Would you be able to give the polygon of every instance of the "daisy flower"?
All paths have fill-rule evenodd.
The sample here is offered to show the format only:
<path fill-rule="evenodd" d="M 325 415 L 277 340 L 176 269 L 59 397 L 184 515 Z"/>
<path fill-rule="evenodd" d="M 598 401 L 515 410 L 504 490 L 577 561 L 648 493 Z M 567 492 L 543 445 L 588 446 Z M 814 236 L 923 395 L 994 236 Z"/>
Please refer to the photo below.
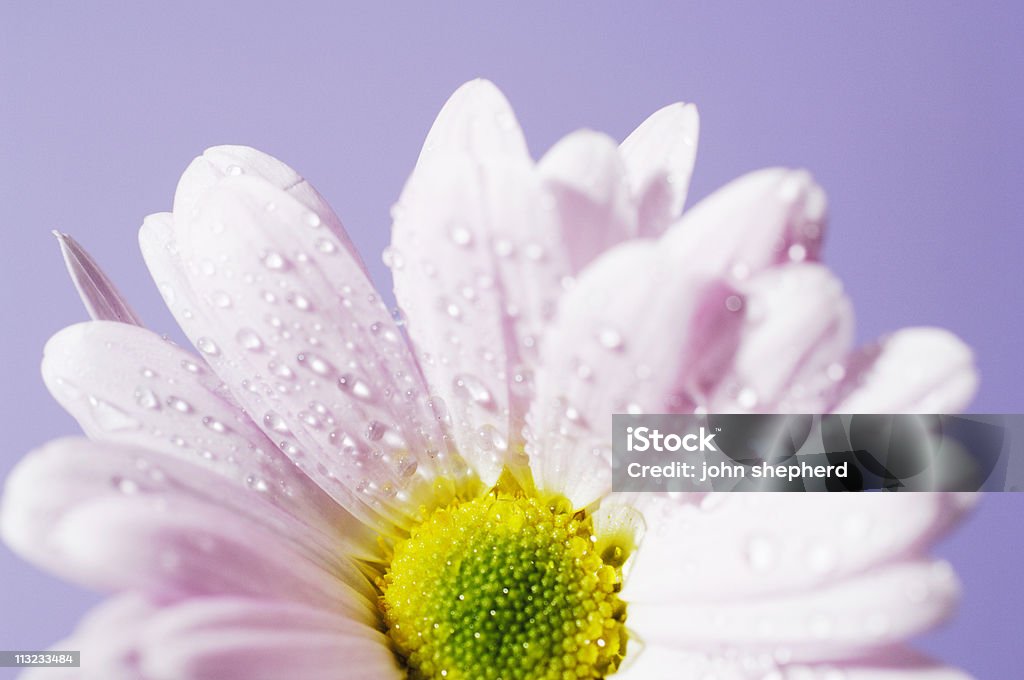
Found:
<path fill-rule="evenodd" d="M 965 509 L 971 496 L 951 494 L 613 494 L 610 488 L 610 414 L 618 412 L 952 412 L 965 406 L 977 383 L 969 349 L 938 329 L 904 329 L 866 348 L 853 349 L 851 304 L 819 257 L 826 213 L 825 194 L 806 172 L 772 168 L 741 177 L 682 214 L 696 149 L 698 119 L 695 107 L 676 103 L 655 113 L 621 144 L 593 131 L 573 132 L 534 163 L 507 100 L 487 81 L 461 87 L 441 111 L 395 208 L 392 244 L 386 251 L 400 313 L 390 312 L 334 213 L 309 183 L 281 162 L 247 147 L 212 147 L 187 168 L 176 190 L 172 212 L 148 216 L 139 233 L 143 255 L 163 297 L 197 350 L 189 352 L 142 326 L 124 299 L 80 246 L 61 235 L 70 270 L 94 319 L 59 331 L 46 346 L 42 370 L 46 384 L 89 437 L 57 440 L 26 456 L 6 481 L 2 537 L 21 556 L 67 579 L 115 594 L 56 647 L 82 650 L 82 668 L 38 671 L 39 677 L 167 680 L 229 678 L 523 680 L 582 678 L 958 678 L 904 647 L 905 640 L 948 616 L 958 594 L 953 571 L 926 551 Z"/>

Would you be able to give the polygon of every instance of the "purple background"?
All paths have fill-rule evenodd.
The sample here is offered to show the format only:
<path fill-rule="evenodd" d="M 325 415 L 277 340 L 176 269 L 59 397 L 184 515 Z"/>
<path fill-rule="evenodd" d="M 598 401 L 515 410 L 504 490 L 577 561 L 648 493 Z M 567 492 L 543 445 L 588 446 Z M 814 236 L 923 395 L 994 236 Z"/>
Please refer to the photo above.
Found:
<path fill-rule="evenodd" d="M 498 82 L 516 107 L 535 155 L 575 127 L 591 127 L 622 137 L 654 109 L 679 98 L 699 103 L 702 114 L 701 150 L 691 196 L 699 197 L 744 171 L 775 164 L 810 167 L 830 195 L 832 226 L 826 254 L 856 303 L 861 340 L 909 324 L 938 324 L 954 330 L 975 348 L 984 380 L 974 411 L 1024 410 L 1021 364 L 1024 329 L 1019 300 L 1024 148 L 1021 123 L 1024 10 L 1019 3 L 718 3 L 612 10 L 609 5 L 565 4 L 553 9 L 456 6 L 294 9 L 219 3 L 169 7 L 43 2 L 0 6 L 0 213 L 5 265 L 2 271 L 5 432 L 0 477 L 31 447 L 77 428 L 46 395 L 36 367 L 46 337 L 84 315 L 66 280 L 49 229 L 71 231 L 105 265 L 152 327 L 174 330 L 137 252 L 136 230 L 144 214 L 169 209 L 175 181 L 189 160 L 209 144 L 246 142 L 281 157 L 313 180 L 342 215 L 382 287 L 389 280 L 376 255 L 388 241 L 389 213 L 432 118 L 452 89 L 478 74 Z M 956 562 L 966 586 L 960 619 L 922 641 L 927 649 L 984 677 L 1005 677 L 1023 669 L 1018 637 L 1024 609 L 1023 494 L 993 496 L 940 551 Z M 0 649 L 41 648 L 65 633 L 94 597 L 39 573 L 0 548 Z"/>

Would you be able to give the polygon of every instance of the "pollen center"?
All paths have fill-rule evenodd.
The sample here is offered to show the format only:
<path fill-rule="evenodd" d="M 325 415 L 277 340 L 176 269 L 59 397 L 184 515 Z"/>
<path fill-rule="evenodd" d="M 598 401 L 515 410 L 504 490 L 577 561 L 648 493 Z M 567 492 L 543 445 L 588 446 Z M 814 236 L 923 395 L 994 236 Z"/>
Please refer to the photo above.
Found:
<path fill-rule="evenodd" d="M 390 636 L 408 668 L 411 680 L 530 680 L 576 678 L 602 678 L 616 671 L 626 651 L 625 605 L 618 597 L 622 581 L 620 548 L 599 548 L 590 516 L 574 511 L 565 499 L 545 501 L 525 495 L 494 492 L 435 511 L 395 548 L 393 559 L 381 583 L 383 608 Z"/>

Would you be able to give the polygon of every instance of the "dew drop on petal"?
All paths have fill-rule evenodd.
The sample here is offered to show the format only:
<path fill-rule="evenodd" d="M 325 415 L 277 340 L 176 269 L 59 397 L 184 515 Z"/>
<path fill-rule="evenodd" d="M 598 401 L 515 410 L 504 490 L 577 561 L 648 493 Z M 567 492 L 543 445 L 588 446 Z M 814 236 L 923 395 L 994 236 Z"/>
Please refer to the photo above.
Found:
<path fill-rule="evenodd" d="M 604 327 L 598 333 L 597 338 L 600 345 L 605 348 L 613 351 L 622 349 L 624 345 L 624 341 L 622 335 L 616 330 L 609 327 Z"/>
<path fill-rule="evenodd" d="M 493 396 L 481 380 L 473 376 L 465 374 L 460 374 L 455 377 L 453 381 L 453 386 L 456 393 L 485 408 L 492 408 L 494 404 Z"/>
<path fill-rule="evenodd" d="M 217 344 L 212 339 L 205 337 L 201 337 L 196 341 L 196 345 L 200 352 L 209 356 L 216 356 L 220 354 L 220 350 Z"/>
<path fill-rule="evenodd" d="M 239 330 L 236 336 L 237 342 L 245 349 L 252 352 L 258 352 L 262 350 L 264 346 L 263 340 L 256 332 L 248 328 L 244 328 Z"/>
<path fill-rule="evenodd" d="M 263 417 L 263 422 L 265 426 L 276 432 L 284 434 L 291 434 L 290 430 L 286 422 L 279 414 L 274 411 L 267 411 Z"/>
<path fill-rule="evenodd" d="M 169 407 L 181 413 L 191 413 L 193 409 L 190 403 L 180 397 L 174 396 L 169 396 L 166 403 Z"/>
<path fill-rule="evenodd" d="M 264 266 L 268 269 L 275 271 L 283 270 L 288 267 L 289 263 L 281 254 L 275 251 L 271 251 L 263 255 L 262 260 Z"/>
<path fill-rule="evenodd" d="M 755 390 L 749 387 L 744 387 L 739 392 L 737 396 L 737 402 L 742 408 L 751 409 L 757 405 L 759 400 L 758 396 Z"/>
<path fill-rule="evenodd" d="M 453 228 L 450 233 L 450 236 L 452 240 L 456 245 L 464 247 L 471 245 L 473 239 L 471 231 L 464 226 L 459 225 Z"/>
<path fill-rule="evenodd" d="M 136 403 L 141 407 L 148 410 L 159 410 L 161 406 L 158 397 L 151 389 L 140 386 L 135 390 L 134 395 Z"/>
<path fill-rule="evenodd" d="M 731 295 L 726 298 L 725 305 L 727 310 L 731 312 L 736 312 L 743 308 L 743 302 L 741 297 L 735 295 Z"/>

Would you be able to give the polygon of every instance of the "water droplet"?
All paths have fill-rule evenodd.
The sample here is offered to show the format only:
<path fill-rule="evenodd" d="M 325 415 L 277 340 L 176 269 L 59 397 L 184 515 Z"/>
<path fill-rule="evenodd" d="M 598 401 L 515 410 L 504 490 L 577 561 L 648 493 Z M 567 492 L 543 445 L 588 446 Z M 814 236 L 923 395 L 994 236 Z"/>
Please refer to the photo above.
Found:
<path fill-rule="evenodd" d="M 244 169 L 240 166 L 236 164 L 231 164 L 226 167 L 225 171 L 227 175 L 232 176 L 239 176 L 244 174 Z"/>
<path fill-rule="evenodd" d="M 140 386 L 135 390 L 134 395 L 136 402 L 139 406 L 148 410 L 159 410 L 161 406 L 158 397 L 151 389 Z"/>
<path fill-rule="evenodd" d="M 739 392 L 737 396 L 737 401 L 740 406 L 745 409 L 753 409 L 757 404 L 759 400 L 758 396 L 755 390 L 749 387 L 744 387 Z"/>
<path fill-rule="evenodd" d="M 179 397 L 171 395 L 167 400 L 167 405 L 173 409 L 181 413 L 191 413 L 193 409 L 190 403 Z"/>
<path fill-rule="evenodd" d="M 332 254 L 337 252 L 337 245 L 333 240 L 326 238 L 319 238 L 315 244 L 317 251 L 326 254 Z"/>
<path fill-rule="evenodd" d="M 212 296 L 212 300 L 215 306 L 222 309 L 231 308 L 233 301 L 229 294 L 223 291 L 216 291 Z"/>
<path fill-rule="evenodd" d="M 401 253 L 393 247 L 389 246 L 382 253 L 382 262 L 389 268 L 395 270 L 400 270 L 404 267 L 405 261 Z"/>
<path fill-rule="evenodd" d="M 200 337 L 196 342 L 197 348 L 203 353 L 209 356 L 219 356 L 220 350 L 216 343 L 212 339 L 205 337 Z"/>
<path fill-rule="evenodd" d="M 340 377 L 337 382 L 339 388 L 343 391 L 351 394 L 361 399 L 366 400 L 370 399 L 372 395 L 370 388 L 363 380 L 351 374 L 345 374 Z"/>
<path fill-rule="evenodd" d="M 199 365 L 189 360 L 182 360 L 181 365 L 185 370 L 191 373 L 196 374 L 200 373 L 202 369 L 201 369 Z"/>
<path fill-rule="evenodd" d="M 791 261 L 796 262 L 801 262 L 805 260 L 807 255 L 806 247 L 801 244 L 797 243 L 791 245 L 788 250 L 788 256 Z"/>
<path fill-rule="evenodd" d="M 248 328 L 241 328 L 236 335 L 237 342 L 245 349 L 252 352 L 258 352 L 262 350 L 264 346 L 263 340 L 256 332 Z"/>
<path fill-rule="evenodd" d="M 296 359 L 299 364 L 305 367 L 314 373 L 323 376 L 331 374 L 334 370 L 333 365 L 323 358 L 316 354 L 309 352 L 298 353 Z"/>
<path fill-rule="evenodd" d="M 313 306 L 310 300 L 300 293 L 290 293 L 287 299 L 292 306 L 301 311 L 310 311 Z"/>
<path fill-rule="evenodd" d="M 743 300 L 739 296 L 731 295 L 726 298 L 725 305 L 727 310 L 731 312 L 736 312 L 743 308 Z"/>
<path fill-rule="evenodd" d="M 378 421 L 371 421 L 367 427 L 365 434 L 366 439 L 373 441 L 379 441 L 383 436 L 387 428 L 386 426 Z"/>
<path fill-rule="evenodd" d="M 514 251 L 514 247 L 511 241 L 503 238 L 495 241 L 493 248 L 494 252 L 498 257 L 505 258 L 510 257 Z"/>
<path fill-rule="evenodd" d="M 828 378 L 833 381 L 840 381 L 846 376 L 846 369 L 841 363 L 832 363 L 827 367 L 826 372 Z"/>
<path fill-rule="evenodd" d="M 317 228 L 321 226 L 322 222 L 320 217 L 317 213 L 313 212 L 306 213 L 305 220 L 307 225 L 312 228 Z"/>
<path fill-rule="evenodd" d="M 263 255 L 262 262 L 267 269 L 278 271 L 287 268 L 289 265 L 288 261 L 279 253 L 275 251 L 270 251 Z"/>
<path fill-rule="evenodd" d="M 93 417 L 99 427 L 104 430 L 110 432 L 135 429 L 140 428 L 140 423 L 119 407 L 97 398 L 90 396 L 88 399 Z"/>
<path fill-rule="evenodd" d="M 486 408 L 494 408 L 494 403 L 493 396 L 481 380 L 473 376 L 464 374 L 460 374 L 455 377 L 453 381 L 453 386 L 456 393 L 464 398 L 467 398 L 477 404 Z"/>
<path fill-rule="evenodd" d="M 223 434 L 229 431 L 229 428 L 222 422 L 212 417 L 207 416 L 203 418 L 203 424 L 210 430 L 219 434 Z"/>
<path fill-rule="evenodd" d="M 284 434 L 292 434 L 286 422 L 279 414 L 274 411 L 267 411 L 263 417 L 263 422 L 265 426 L 276 432 Z"/>
<path fill-rule="evenodd" d="M 118 476 L 111 477 L 111 483 L 121 494 L 130 495 L 136 494 L 139 490 L 139 486 L 135 481 Z"/>
<path fill-rule="evenodd" d="M 599 344 L 605 348 L 611 350 L 619 350 L 623 348 L 624 342 L 622 335 L 616 330 L 607 326 L 599 331 L 597 337 Z"/>
<path fill-rule="evenodd" d="M 464 226 L 459 225 L 453 228 L 450 233 L 450 236 L 453 242 L 457 245 L 463 247 L 469 246 L 473 240 L 472 232 Z"/>

